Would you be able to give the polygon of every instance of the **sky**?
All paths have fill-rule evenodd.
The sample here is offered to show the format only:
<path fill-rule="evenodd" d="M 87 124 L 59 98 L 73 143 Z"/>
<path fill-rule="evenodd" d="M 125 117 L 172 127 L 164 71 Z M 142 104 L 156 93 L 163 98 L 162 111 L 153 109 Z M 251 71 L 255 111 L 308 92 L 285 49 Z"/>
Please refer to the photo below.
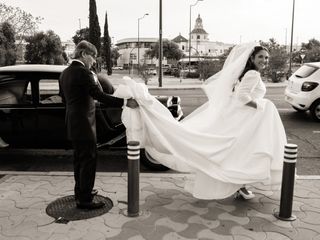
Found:
<path fill-rule="evenodd" d="M 235 44 L 242 42 L 257 41 L 267 41 L 274 37 L 279 44 L 290 44 L 293 0 L 204 0 L 191 7 L 191 29 L 193 29 L 198 13 L 202 17 L 204 28 L 209 35 L 209 40 Z M 109 34 L 114 43 L 124 38 L 138 38 L 138 18 L 143 17 L 145 13 L 150 14 L 139 21 L 139 34 L 140 38 L 146 37 L 159 38 L 159 0 L 96 0 L 98 17 L 102 35 L 104 27 L 106 11 L 108 16 Z M 52 30 L 59 35 L 62 41 L 71 40 L 77 30 L 89 26 L 89 0 L 0 0 L 7 5 L 18 7 L 34 16 L 40 16 L 44 18 L 38 29 L 43 31 Z M 320 30 L 318 26 L 320 19 L 320 0 L 295 0 L 293 44 L 296 45 L 314 38 L 320 41 Z M 190 6 L 195 4 L 198 0 L 162 0 L 162 37 L 172 39 L 180 34 L 188 39 L 190 14 Z"/>

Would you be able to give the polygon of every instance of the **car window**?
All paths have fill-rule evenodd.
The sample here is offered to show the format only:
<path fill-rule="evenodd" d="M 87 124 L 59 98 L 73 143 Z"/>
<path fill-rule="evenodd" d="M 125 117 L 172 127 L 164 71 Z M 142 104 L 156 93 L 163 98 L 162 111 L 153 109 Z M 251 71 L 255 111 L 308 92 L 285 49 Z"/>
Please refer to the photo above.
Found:
<path fill-rule="evenodd" d="M 31 95 L 28 97 L 26 94 L 26 92 L 28 81 L 20 78 L 13 74 L 0 74 L 0 105 L 15 105 L 24 104 L 30 102 L 31 102 Z"/>
<path fill-rule="evenodd" d="M 306 65 L 304 65 L 301 67 L 296 71 L 294 75 L 297 77 L 301 78 L 305 78 L 310 76 L 315 72 L 319 69 L 318 68 Z"/>
<path fill-rule="evenodd" d="M 59 94 L 59 83 L 58 79 L 41 79 L 39 82 L 39 88 L 40 100 L 40 104 L 53 104 L 62 103 L 62 99 L 60 95 Z"/>

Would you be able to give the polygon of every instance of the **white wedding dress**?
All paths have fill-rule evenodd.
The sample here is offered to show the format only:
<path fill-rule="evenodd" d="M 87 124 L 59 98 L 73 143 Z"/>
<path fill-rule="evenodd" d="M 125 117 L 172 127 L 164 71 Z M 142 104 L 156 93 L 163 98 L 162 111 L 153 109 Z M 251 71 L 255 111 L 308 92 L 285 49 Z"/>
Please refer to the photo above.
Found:
<path fill-rule="evenodd" d="M 273 186 L 280 186 L 283 162 L 284 146 L 286 142 L 285 131 L 277 110 L 272 102 L 263 98 L 266 91 L 265 87 L 258 72 L 251 70 L 246 73 L 240 83 L 235 76 L 239 76 L 255 44 L 239 45 L 231 52 L 221 72 L 212 77 L 204 87 L 209 100 L 180 122 L 176 121 L 166 107 L 149 94 L 145 85 L 137 83 L 130 79 L 126 79 L 124 85 L 120 85 L 116 91 L 115 96 L 127 98 L 134 97 L 138 102 L 140 107 L 136 109 L 124 108 L 122 118 L 127 130 L 127 140 L 138 140 L 150 155 L 162 164 L 178 171 L 192 173 L 192 177 L 186 181 L 185 188 L 197 198 L 204 199 L 218 199 L 225 198 L 233 194 L 244 184 L 264 183 Z M 258 109 L 244 105 L 252 99 L 258 103 Z"/>

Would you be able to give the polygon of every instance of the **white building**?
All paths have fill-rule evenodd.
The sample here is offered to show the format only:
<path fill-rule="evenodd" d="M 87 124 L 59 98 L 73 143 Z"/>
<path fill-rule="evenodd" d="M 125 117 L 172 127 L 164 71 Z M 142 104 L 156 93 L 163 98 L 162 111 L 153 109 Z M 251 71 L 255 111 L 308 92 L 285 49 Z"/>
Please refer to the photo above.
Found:
<path fill-rule="evenodd" d="M 61 44 L 69 59 L 72 59 L 73 57 L 74 52 L 75 48 L 76 47 L 74 42 L 72 40 L 68 40 L 66 41 L 62 41 Z"/>
<path fill-rule="evenodd" d="M 222 54 L 227 50 L 234 45 L 216 41 L 209 41 L 209 34 L 204 30 L 202 20 L 199 14 L 195 22 L 194 28 L 191 32 L 191 58 L 195 59 L 204 58 L 213 58 L 218 56 Z M 132 66 L 137 66 L 138 62 L 138 38 L 126 38 L 118 41 L 116 45 L 118 48 L 120 56 L 117 61 L 117 65 L 127 67 Z M 145 52 L 154 44 L 158 41 L 158 38 L 140 38 L 139 41 L 140 42 L 139 55 L 140 65 L 145 64 L 152 66 L 158 66 L 158 59 L 151 59 L 145 56 Z M 186 59 L 189 58 L 189 41 L 180 34 L 172 40 L 174 42 L 178 44 L 180 50 L 182 50 L 184 54 Z M 167 64 L 165 57 L 162 62 L 163 64 Z"/>
<path fill-rule="evenodd" d="M 118 47 L 118 51 L 120 55 L 117 61 L 117 66 L 122 66 L 126 68 L 133 65 L 133 66 L 137 66 L 138 64 L 138 57 L 141 65 L 146 64 L 150 66 L 158 66 L 158 60 L 155 58 L 151 59 L 150 57 L 146 56 L 145 55 L 146 51 L 152 47 L 157 41 L 158 43 L 158 38 L 139 38 L 139 57 L 138 56 L 138 38 L 125 38 L 127 39 L 122 39 L 117 42 L 116 45 Z M 161 62 L 166 65 L 166 59 L 164 58 L 165 59 Z"/>
<path fill-rule="evenodd" d="M 209 34 L 204 30 L 203 26 L 202 19 L 199 14 L 195 22 L 194 28 L 191 32 L 191 57 L 216 57 L 222 54 L 231 47 L 235 44 L 229 44 L 221 42 L 215 41 L 209 41 Z M 174 43 L 175 41 L 179 46 L 179 47 L 184 53 L 186 57 L 189 57 L 189 41 L 185 38 L 180 35 L 173 39 Z"/>

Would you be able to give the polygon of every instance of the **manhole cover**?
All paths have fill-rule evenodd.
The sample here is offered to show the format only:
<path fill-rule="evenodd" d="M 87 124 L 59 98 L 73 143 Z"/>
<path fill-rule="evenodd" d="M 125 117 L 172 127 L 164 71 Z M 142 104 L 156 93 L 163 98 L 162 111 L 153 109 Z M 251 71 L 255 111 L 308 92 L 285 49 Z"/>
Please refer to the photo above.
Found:
<path fill-rule="evenodd" d="M 106 213 L 113 207 L 113 203 L 112 200 L 106 197 L 100 196 L 102 195 L 97 195 L 94 197 L 94 201 L 96 202 L 100 201 L 105 203 L 105 206 L 103 208 L 91 210 L 81 209 L 76 208 L 76 203 L 74 199 L 74 195 L 69 195 L 71 196 L 66 196 L 58 199 L 52 202 L 48 205 L 46 209 L 46 213 L 50 216 L 56 219 L 64 219 L 68 221 L 80 220 L 85 219 L 91 218 L 102 215 Z"/>

